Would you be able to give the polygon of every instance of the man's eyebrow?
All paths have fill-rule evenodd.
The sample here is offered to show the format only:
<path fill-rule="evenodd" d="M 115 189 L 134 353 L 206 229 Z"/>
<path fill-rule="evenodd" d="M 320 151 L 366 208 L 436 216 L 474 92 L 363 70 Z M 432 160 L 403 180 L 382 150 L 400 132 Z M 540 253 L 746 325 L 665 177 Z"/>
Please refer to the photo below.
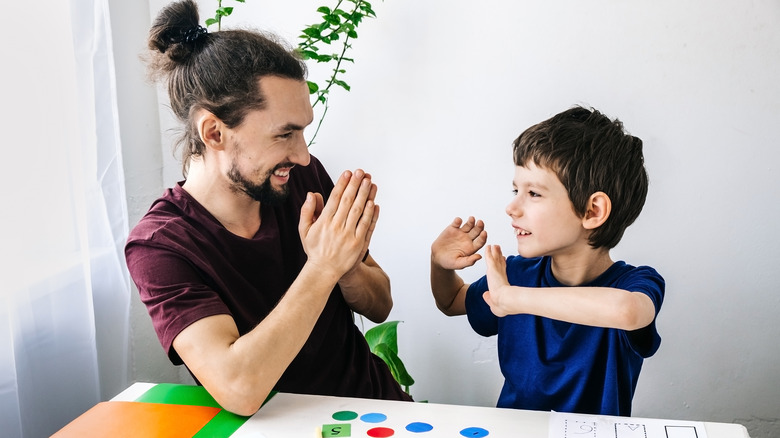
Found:
<path fill-rule="evenodd" d="M 281 126 L 277 128 L 277 132 L 281 132 L 293 130 L 293 131 L 304 130 L 305 128 L 306 127 L 295 123 L 288 123 L 286 124 Z"/>

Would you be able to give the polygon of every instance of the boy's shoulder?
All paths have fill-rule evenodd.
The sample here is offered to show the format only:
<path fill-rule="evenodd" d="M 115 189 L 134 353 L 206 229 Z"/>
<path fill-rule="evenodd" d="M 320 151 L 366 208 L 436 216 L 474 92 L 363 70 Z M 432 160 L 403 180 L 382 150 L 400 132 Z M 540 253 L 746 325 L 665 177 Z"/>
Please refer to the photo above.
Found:
<path fill-rule="evenodd" d="M 623 261 L 617 261 L 602 275 L 607 275 L 612 278 L 652 277 L 656 277 L 662 281 L 664 280 L 660 273 L 653 267 L 646 265 L 634 266 Z"/>

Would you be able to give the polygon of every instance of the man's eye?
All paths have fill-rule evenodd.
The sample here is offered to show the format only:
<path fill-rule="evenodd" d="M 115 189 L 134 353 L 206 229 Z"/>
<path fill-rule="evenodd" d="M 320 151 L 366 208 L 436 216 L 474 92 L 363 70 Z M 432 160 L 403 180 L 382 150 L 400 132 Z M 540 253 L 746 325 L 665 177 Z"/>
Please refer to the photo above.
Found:
<path fill-rule="evenodd" d="M 292 132 L 288 132 L 280 135 L 278 136 L 283 139 L 288 139 L 292 137 L 293 133 Z"/>

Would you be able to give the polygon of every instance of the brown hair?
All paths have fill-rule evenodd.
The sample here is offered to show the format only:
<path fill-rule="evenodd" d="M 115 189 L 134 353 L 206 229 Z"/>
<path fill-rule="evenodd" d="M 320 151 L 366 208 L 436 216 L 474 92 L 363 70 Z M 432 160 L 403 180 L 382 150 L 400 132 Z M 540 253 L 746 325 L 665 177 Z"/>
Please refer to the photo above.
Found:
<path fill-rule="evenodd" d="M 617 119 L 612 121 L 597 110 L 574 107 L 527 129 L 513 143 L 515 165 L 523 166 L 530 162 L 554 172 L 567 190 L 575 212 L 584 218 L 590 196 L 599 191 L 606 193 L 612 202 L 612 209 L 609 218 L 589 236 L 589 244 L 596 248 L 602 247 L 613 248 L 620 242 L 626 228 L 636 220 L 644 205 L 648 189 L 648 176 L 645 170 L 641 139 L 624 132 L 622 122 Z"/>
<path fill-rule="evenodd" d="M 201 155 L 206 147 L 200 139 L 194 122 L 191 117 L 197 109 L 204 109 L 212 113 L 230 128 L 240 125 L 249 111 L 264 108 L 265 101 L 260 89 L 259 79 L 265 76 L 275 76 L 304 81 L 307 71 L 304 63 L 296 54 L 273 35 L 247 30 L 229 30 L 209 33 L 198 24 L 199 19 L 197 5 L 191 0 L 185 0 L 171 3 L 159 13 L 151 28 L 148 39 L 149 57 L 147 61 L 150 78 L 166 82 L 171 108 L 178 119 L 185 124 L 185 128 L 177 144 L 182 146 L 182 170 L 186 178 L 191 157 Z"/>

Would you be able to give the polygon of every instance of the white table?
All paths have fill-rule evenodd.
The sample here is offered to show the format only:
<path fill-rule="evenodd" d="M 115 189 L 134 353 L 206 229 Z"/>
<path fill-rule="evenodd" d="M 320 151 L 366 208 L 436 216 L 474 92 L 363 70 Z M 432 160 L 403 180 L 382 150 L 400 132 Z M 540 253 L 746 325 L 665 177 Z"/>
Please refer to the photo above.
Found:
<path fill-rule="evenodd" d="M 370 437 L 369 431 L 381 433 L 377 428 L 391 429 L 394 437 L 439 438 L 447 437 L 463 438 L 462 431 L 473 431 L 478 438 L 483 432 L 488 432 L 487 438 L 511 437 L 516 438 L 550 438 L 550 418 L 555 414 L 548 412 L 428 403 L 415 403 L 340 397 L 321 396 L 278 393 L 230 437 L 233 438 L 261 438 L 316 437 L 320 427 L 338 424 L 341 428 L 335 430 L 344 433 L 343 425 L 349 425 L 351 437 Z M 663 421 L 671 426 L 690 423 L 704 428 L 707 438 L 750 438 L 744 426 L 736 424 L 705 422 L 699 423 L 649 419 L 647 423 Z M 112 399 L 120 401 L 133 401 L 154 385 L 149 383 L 136 383 Z M 655 438 L 648 434 L 642 435 L 635 426 L 622 433 L 611 432 L 612 438 Z M 615 417 L 594 417 L 598 418 L 641 425 L 647 419 Z M 334 413 L 345 411 L 357 414 L 359 418 L 338 421 L 333 418 Z M 596 437 L 595 433 L 586 434 L 581 431 L 568 430 L 565 437 L 588 438 Z M 414 425 L 414 430 L 426 425 L 433 426 L 432 430 L 424 432 L 411 432 L 406 427 Z M 387 418 L 377 424 L 360 419 L 368 414 L 367 419 Z M 686 438 L 695 434 L 676 434 L 682 438 Z"/>

